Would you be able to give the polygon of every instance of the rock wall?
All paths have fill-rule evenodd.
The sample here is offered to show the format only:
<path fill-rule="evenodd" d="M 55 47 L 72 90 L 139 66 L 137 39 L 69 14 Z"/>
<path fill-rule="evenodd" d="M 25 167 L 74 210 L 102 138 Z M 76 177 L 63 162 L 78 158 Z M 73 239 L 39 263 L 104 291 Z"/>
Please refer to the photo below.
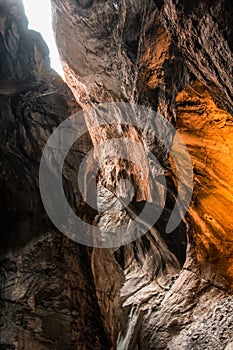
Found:
<path fill-rule="evenodd" d="M 39 179 L 39 167 L 42 151 L 52 131 L 67 117 L 80 109 L 68 87 L 49 66 L 48 49 L 39 33 L 27 30 L 27 22 L 21 1 L 7 1 L 0 2 L 0 21 L 1 25 L 0 44 L 1 49 L 0 80 L 0 93 L 1 153 L 0 157 L 1 229 L 0 241 L 1 281 L 0 307 L 1 311 L 0 349 L 70 349 L 111 348 L 111 329 L 107 333 L 107 328 L 101 316 L 101 311 L 96 294 L 96 289 L 99 283 L 92 270 L 94 256 L 91 255 L 91 249 L 79 245 L 69 240 L 56 231 L 46 215 L 41 201 L 38 183 Z M 87 134 L 77 146 L 76 159 L 80 162 L 92 142 Z M 108 294 L 109 309 L 115 298 L 115 280 L 113 285 L 108 277 L 108 284 L 102 292 Z M 105 270 L 104 263 L 108 264 L 109 270 L 114 263 L 112 256 L 107 250 L 104 255 L 109 258 L 100 266 L 99 271 Z M 69 174 L 65 174 L 67 195 L 72 181 Z M 119 275 L 119 282 L 123 278 L 115 267 L 113 276 Z"/>
<path fill-rule="evenodd" d="M 0 158 L 1 228 L 0 247 L 1 295 L 0 349 L 120 349 L 181 349 L 231 349 L 233 316 L 232 293 L 232 222 L 230 212 L 232 205 L 231 129 L 232 93 L 231 65 L 232 57 L 232 6 L 229 1 L 194 1 L 188 4 L 181 0 L 150 1 L 52 0 L 55 35 L 66 75 L 68 87 L 49 66 L 48 50 L 40 35 L 27 29 L 27 20 L 20 0 L 0 0 L 0 93 L 1 153 Z M 165 228 L 175 203 L 177 194 L 177 174 L 168 150 L 161 145 L 153 132 L 154 120 L 141 122 L 148 130 L 113 125 L 92 130 L 76 142 L 64 165 L 64 186 L 68 200 L 76 212 L 89 223 L 97 222 L 103 231 L 106 227 L 120 225 L 141 211 L 146 201 L 154 202 L 154 190 L 158 195 L 156 205 L 165 205 L 159 220 L 146 235 L 132 243 L 112 249 L 89 248 L 78 244 L 65 237 L 54 228 L 44 211 L 38 187 L 39 164 L 43 148 L 54 129 L 72 113 L 106 102 L 124 102 L 137 103 L 157 111 L 178 128 L 188 147 L 192 160 L 194 176 L 194 194 L 188 214 L 172 234 L 167 234 Z M 102 165 L 97 177 L 99 215 L 87 206 L 78 189 L 75 177 L 80 164 L 90 149 L 117 136 L 138 141 L 139 146 L 130 150 L 130 158 L 135 160 L 142 154 L 152 152 L 165 170 L 166 185 L 160 183 L 160 174 L 156 165 L 144 160 L 143 167 L 148 179 L 142 178 L 136 165 L 122 159 L 110 162 L 106 155 L 113 150 L 108 146 L 103 147 Z M 118 187 L 119 179 L 132 179 L 134 196 L 125 211 L 109 216 L 104 207 L 117 205 L 115 198 L 125 194 L 125 187 Z M 86 123 L 89 128 L 96 119 L 86 112 Z M 164 186 L 168 187 L 168 196 L 164 199 Z M 173 139 L 167 134 L 166 140 L 170 145 Z M 101 155 L 96 152 L 94 161 L 100 160 Z M 108 123 L 112 122 L 112 115 L 106 115 Z M 85 175 L 93 171 L 92 162 Z M 155 209 L 154 203 L 151 207 L 152 214 Z M 155 174 L 155 183 L 150 174 Z"/>
<path fill-rule="evenodd" d="M 53 0 L 54 28 L 60 53 L 63 61 L 67 81 L 80 104 L 85 108 L 94 104 L 112 101 L 124 101 L 143 104 L 160 112 L 170 121 L 175 122 L 187 142 L 192 158 L 195 177 L 195 186 L 193 199 L 186 225 L 180 226 L 172 243 L 164 234 L 159 238 L 164 240 L 175 255 L 182 245 L 186 248 L 185 237 L 182 233 L 186 231 L 189 243 L 185 262 L 179 273 L 180 267 L 164 284 L 159 281 L 155 267 L 160 265 L 160 260 L 151 242 L 151 233 L 140 240 L 115 252 L 116 259 L 124 269 L 126 280 L 121 291 L 124 314 L 122 326 L 117 345 L 117 349 L 223 349 L 231 339 L 231 330 L 220 326 L 216 317 L 217 309 L 221 315 L 224 309 L 231 299 L 227 297 L 231 289 L 232 278 L 231 273 L 231 219 L 225 206 L 230 207 L 231 199 L 230 181 L 231 165 L 227 155 L 230 151 L 231 144 L 230 127 L 232 116 L 226 112 L 217 110 L 217 105 L 209 112 L 208 101 L 212 98 L 204 94 L 190 116 L 190 111 L 196 91 L 190 84 L 197 78 L 206 86 L 222 108 L 232 111 L 231 65 L 232 57 L 232 33 L 230 22 L 232 18 L 231 7 L 228 2 L 203 1 L 190 4 L 180 1 L 117 1 L 99 1 L 85 2 L 65 1 L 62 6 L 60 0 Z M 193 133 L 197 123 L 198 127 L 211 124 L 216 117 L 216 111 L 220 115 L 219 119 L 229 123 L 227 141 L 223 135 L 216 139 L 214 126 L 210 125 L 211 133 L 206 131 L 209 137 Z M 167 181 L 170 192 L 175 193 L 176 176 L 174 167 L 167 164 L 167 157 L 154 138 L 150 146 L 163 165 L 168 165 Z M 176 101 L 177 94 L 188 84 L 192 93 L 192 100 L 183 92 Z M 229 303 L 229 309 L 222 323 L 229 325 L 232 321 L 232 309 Z M 165 213 L 158 224 L 159 234 L 163 233 Z M 213 165 L 222 158 L 229 168 Z M 158 247 L 166 262 L 170 259 L 164 250 Z M 117 220 L 109 216 L 104 222 L 116 224 Z M 172 208 L 174 202 L 170 196 L 165 206 Z M 206 163 L 206 152 L 213 155 L 214 159 Z M 135 169 L 121 165 L 128 173 L 135 173 Z M 106 181 L 110 181 L 104 169 L 100 175 Z M 117 131 L 108 131 L 108 137 L 113 138 Z M 222 151 L 217 158 L 213 145 Z M 143 198 L 138 198 L 134 204 L 139 205 L 140 200 L 147 200 L 147 196 Z M 93 143 L 101 141 L 95 136 L 91 135 Z M 129 133 L 122 131 L 122 135 L 130 137 L 131 129 Z M 120 165 L 115 163 L 111 169 L 119 169 Z M 203 167 L 208 175 L 208 182 L 203 172 Z M 111 178 L 111 187 L 117 180 Z M 223 180 L 223 172 L 227 174 L 227 179 Z M 72 41 L 68 40 L 72 31 Z M 223 221 L 223 211 L 227 216 Z M 147 134 L 144 141 L 148 144 Z M 200 138 L 197 146 L 196 137 Z M 201 143 L 204 150 L 199 149 Z M 151 255 L 153 263 L 149 263 Z"/>
<path fill-rule="evenodd" d="M 218 102 L 232 113 L 232 81 L 231 77 L 232 73 L 232 44 L 233 40 L 232 23 L 233 14 L 232 3 L 229 1 L 193 1 L 193 2 L 165 0 L 163 8 L 163 16 L 165 25 L 174 41 L 181 50 L 185 58 L 188 65 L 197 78 L 206 86 Z"/>
<path fill-rule="evenodd" d="M 192 222 L 193 231 L 198 259 L 201 263 L 206 274 L 212 270 L 226 277 L 226 283 L 232 290 L 232 222 L 229 212 L 232 205 L 232 192 L 231 188 L 232 168 L 231 155 L 233 138 L 232 135 L 232 116 L 224 110 L 217 107 L 214 99 L 200 82 L 196 82 L 177 96 L 178 116 L 177 123 L 177 127 L 180 131 L 192 157 L 194 172 L 194 184 L 193 201 L 189 211 Z"/>

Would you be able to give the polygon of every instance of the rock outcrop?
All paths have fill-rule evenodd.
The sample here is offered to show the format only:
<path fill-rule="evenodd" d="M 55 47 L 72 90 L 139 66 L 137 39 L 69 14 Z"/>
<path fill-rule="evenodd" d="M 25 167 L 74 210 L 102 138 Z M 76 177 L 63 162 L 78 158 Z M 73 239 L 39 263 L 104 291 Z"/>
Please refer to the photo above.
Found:
<path fill-rule="evenodd" d="M 118 1 L 88 0 L 52 0 L 55 35 L 65 71 L 67 86 L 49 66 L 48 50 L 39 33 L 27 30 L 27 22 L 21 0 L 0 0 L 0 50 L 1 153 L 0 158 L 1 228 L 0 246 L 1 296 L 0 349 L 107 349 L 177 349 L 230 350 L 232 345 L 233 311 L 232 286 L 232 180 L 231 151 L 233 143 L 232 135 L 232 6 L 229 1 L 194 1 L 188 4 L 181 0 L 122 0 Z M 103 233 L 110 228 L 127 223 L 140 213 L 148 200 L 152 216 L 157 208 L 163 208 L 159 220 L 144 236 L 124 246 L 116 245 L 113 249 L 85 247 L 65 237 L 55 229 L 45 212 L 41 201 L 38 182 L 41 155 L 48 138 L 59 124 L 82 107 L 85 111 L 85 122 L 89 131 L 73 145 L 64 165 L 64 186 L 67 198 L 76 213 L 86 222 L 99 226 Z M 115 118 L 120 116 L 120 110 L 115 104 L 105 116 L 108 125 L 91 128 L 100 118 L 98 114 L 88 112 L 89 108 L 109 102 L 122 102 L 142 105 L 163 115 L 166 121 L 176 126 L 185 141 L 192 160 L 194 179 L 194 192 L 188 213 L 172 233 L 166 233 L 166 226 L 177 199 L 178 180 L 173 158 L 169 157 L 173 139 L 165 127 L 161 129 L 163 143 L 159 142 L 155 120 L 137 115 L 135 119 L 141 126 L 117 124 Z M 94 165 L 99 161 L 101 165 L 96 176 L 97 190 L 97 208 L 92 210 L 85 201 L 90 190 L 89 181 Z M 96 151 L 85 169 L 85 191 L 83 198 L 76 182 L 76 175 L 81 163 L 92 148 Z M 119 155 L 126 149 L 130 159 L 109 159 L 108 153 Z M 127 194 L 127 183 L 121 180 L 131 180 L 133 193 Z M 115 150 L 111 146 L 111 139 L 121 140 Z M 136 163 L 138 157 L 146 177 L 142 173 Z M 135 142 L 135 147 L 129 147 L 125 139 Z M 151 161 L 150 154 L 157 158 L 160 164 Z M 109 208 L 118 209 L 109 214 Z"/>
<path fill-rule="evenodd" d="M 232 113 L 232 107 L 233 103 L 232 98 L 232 52 L 233 34 L 232 27 L 233 11 L 232 4 L 229 0 L 221 1 L 193 1 L 188 3 L 183 0 L 176 1 L 170 0 L 164 0 L 163 15 L 165 25 L 169 32 L 173 41 L 177 43 L 183 54 L 189 67 L 198 79 L 203 82 L 218 102 Z"/>
<path fill-rule="evenodd" d="M 125 314 L 117 347 L 121 349 L 162 349 L 187 348 L 224 349 L 231 338 L 231 331 L 220 327 L 218 334 L 214 331 L 216 327 L 215 310 L 223 310 L 230 299 L 226 299 L 231 289 L 232 278 L 231 273 L 231 221 L 228 210 L 222 209 L 228 217 L 222 224 L 222 214 L 215 214 L 221 203 L 229 208 L 231 201 L 230 179 L 231 167 L 228 159 L 229 169 L 222 170 L 228 174 L 226 182 L 221 181 L 222 173 L 211 172 L 212 164 L 206 165 L 204 155 L 215 136 L 208 134 L 208 138 L 200 141 L 203 145 L 203 157 L 196 144 L 192 128 L 204 122 L 203 118 L 207 115 L 211 124 L 217 110 L 206 110 L 210 97 L 202 96 L 203 102 L 198 102 L 199 109 L 194 110 L 195 122 L 189 114 L 189 97 L 175 101 L 178 92 L 197 78 L 205 85 L 223 108 L 232 111 L 231 63 L 232 59 L 231 42 L 231 6 L 226 2 L 213 2 L 203 1 L 197 4 L 186 4 L 181 1 L 144 1 L 92 2 L 87 4 L 70 1 L 64 1 L 62 8 L 60 0 L 54 0 L 54 28 L 68 83 L 82 107 L 92 106 L 96 103 L 123 101 L 143 104 L 160 112 L 169 120 L 177 123 L 183 135 L 183 119 L 189 138 L 185 138 L 190 148 L 194 167 L 195 180 L 194 198 L 187 221 L 186 231 L 189 238 L 186 260 L 181 272 L 177 271 L 169 283 L 161 286 L 157 278 L 153 266 L 159 266 L 159 258 L 151 247 L 150 234 L 129 246 L 123 247 L 114 254 L 125 271 L 126 281 L 121 291 Z M 162 164 L 166 164 L 167 157 L 154 138 L 150 146 Z M 206 180 L 197 185 L 198 176 L 195 172 L 198 167 L 206 167 L 210 183 Z M 214 176 L 218 182 L 218 195 L 226 188 L 225 200 L 219 197 L 215 202 L 208 196 L 214 196 L 213 183 Z M 173 166 L 168 172 L 168 185 L 171 192 L 175 193 L 174 183 L 176 183 Z M 225 134 L 215 142 L 217 149 L 225 149 Z M 174 241 L 181 245 L 185 242 L 181 227 Z M 109 179 L 104 169 L 100 175 L 113 186 L 116 179 Z M 225 115 L 224 120 L 230 125 L 232 117 L 222 110 L 220 119 Z M 111 174 L 119 173 L 119 163 L 111 164 Z M 222 323 L 232 323 L 232 308 Z M 230 155 L 231 136 L 229 131 L 226 153 Z M 135 169 L 122 165 L 126 172 L 135 174 Z M 174 243 L 166 241 L 171 250 L 177 253 Z M 105 225 L 117 221 L 109 216 L 105 221 Z M 171 208 L 174 203 L 169 197 L 166 205 Z M 108 131 L 108 137 L 113 139 L 115 131 Z M 205 208 L 197 204 L 199 200 L 203 203 L 205 196 Z M 122 131 L 121 136 L 130 137 L 128 132 Z M 148 260 L 152 255 L 154 263 L 150 264 Z M 190 132 L 186 124 L 186 117 L 189 123 Z M 203 342 L 202 332 L 207 335 Z M 148 196 L 137 200 L 148 200 Z M 74 33 L 70 42 L 70 32 Z M 179 107 L 177 116 L 175 105 Z M 163 250 L 162 254 L 166 260 L 166 254 Z M 95 134 L 94 141 L 99 141 Z M 147 135 L 144 142 L 148 144 Z M 226 20 L 222 20 L 222 12 Z M 188 91 L 196 91 L 190 87 Z M 161 221 L 165 220 L 162 214 Z M 210 127 L 213 133 L 215 129 Z"/>
<path fill-rule="evenodd" d="M 97 274 L 92 271 L 97 264 L 89 249 L 81 246 L 60 235 L 51 224 L 43 208 L 39 190 L 39 168 L 42 152 L 50 134 L 70 114 L 80 110 L 80 106 L 76 103 L 70 90 L 62 80 L 50 67 L 47 47 L 39 33 L 27 30 L 27 22 L 21 1 L 1 1 L 0 7 L 1 33 L 0 37 L 1 53 L 0 78 L 0 92 L 1 154 L 0 158 L 1 228 L 0 246 L 1 274 L 1 288 L 0 305 L 1 312 L 0 349 L 55 349 L 96 348 L 111 348 L 111 331 L 113 339 L 116 327 L 114 322 L 114 330 L 108 329 L 101 315 L 101 310 L 96 293 L 96 289 L 100 283 Z M 110 283 L 111 275 L 110 270 L 116 265 L 110 253 L 104 252 L 106 259 L 99 269 L 100 275 L 104 276 L 107 263 L 109 272 L 108 282 L 103 290 L 107 295 L 106 304 L 110 310 L 115 297 L 114 284 Z M 77 147 L 76 158 L 79 163 L 91 144 L 88 134 Z M 112 280 L 119 274 L 119 285 L 122 278 L 120 272 L 114 267 Z M 67 194 L 72 179 L 66 174 L 67 181 Z"/>

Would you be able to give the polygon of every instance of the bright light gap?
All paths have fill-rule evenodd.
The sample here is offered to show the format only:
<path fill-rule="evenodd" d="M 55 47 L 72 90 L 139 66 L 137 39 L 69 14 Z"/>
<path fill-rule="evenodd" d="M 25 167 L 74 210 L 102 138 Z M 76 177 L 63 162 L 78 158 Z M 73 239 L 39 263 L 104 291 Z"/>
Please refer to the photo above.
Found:
<path fill-rule="evenodd" d="M 64 74 L 61 62 L 60 61 L 59 55 L 53 33 L 52 24 L 52 17 L 51 0 L 23 0 L 24 5 L 26 14 L 29 22 L 29 29 L 31 29 L 41 33 L 41 34 L 49 48 L 50 54 L 51 67 L 60 75 L 64 78 Z"/>

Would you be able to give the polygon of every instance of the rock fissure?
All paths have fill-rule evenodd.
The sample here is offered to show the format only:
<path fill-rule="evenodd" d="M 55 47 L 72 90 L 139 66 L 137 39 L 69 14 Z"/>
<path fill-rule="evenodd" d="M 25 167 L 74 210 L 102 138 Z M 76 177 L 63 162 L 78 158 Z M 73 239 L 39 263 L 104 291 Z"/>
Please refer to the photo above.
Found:
<path fill-rule="evenodd" d="M 232 345 L 233 319 L 233 248 L 232 193 L 233 173 L 231 152 L 233 147 L 232 126 L 232 5 L 229 1 L 205 0 L 189 2 L 182 0 L 117 0 L 52 0 L 54 31 L 65 73 L 67 84 L 50 68 L 48 50 L 41 36 L 29 29 L 21 0 L 0 0 L 0 148 L 0 220 L 1 224 L 0 249 L 0 273 L 1 277 L 0 302 L 0 349 L 22 350 L 107 349 L 130 350 L 181 349 L 230 350 Z M 63 183 L 67 200 L 77 215 L 87 223 L 99 226 L 104 235 L 112 227 L 126 226 L 142 212 L 146 202 L 150 202 L 151 216 L 161 207 L 161 215 L 152 228 L 145 219 L 139 223 L 149 231 L 140 238 L 126 245 L 110 249 L 92 248 L 81 245 L 64 236 L 55 229 L 44 210 L 39 189 L 39 166 L 43 150 L 51 134 L 62 122 L 84 108 L 84 121 L 87 132 L 75 142 L 66 158 L 63 169 Z M 191 159 L 194 176 L 193 196 L 186 216 L 171 234 L 166 233 L 166 227 L 177 200 L 179 182 L 177 169 L 170 152 L 173 140 L 165 128 L 161 128 L 164 145 L 156 136 L 156 123 L 151 114 L 143 122 L 137 114 L 135 119 L 143 124 L 142 128 L 115 123 L 113 116 L 122 117 L 120 108 L 114 106 L 111 113 L 104 116 L 109 125 L 93 128 L 100 116 L 85 112 L 89 108 L 108 102 L 137 103 L 159 113 L 175 127 L 184 140 Z M 84 168 L 84 190 L 82 194 L 76 180 L 80 165 L 93 147 L 95 152 Z M 112 151 L 111 139 L 121 139 L 117 155 L 125 148 L 131 160 L 108 156 Z M 95 177 L 96 209 L 86 202 L 91 190 L 91 176 Z M 125 139 L 137 142 L 137 146 L 128 148 Z M 149 151 L 155 156 L 160 165 L 148 158 Z M 133 195 L 128 191 L 125 179 L 132 184 Z M 101 165 L 96 176 L 93 169 L 99 161 Z M 139 170 L 138 159 L 145 173 Z"/>

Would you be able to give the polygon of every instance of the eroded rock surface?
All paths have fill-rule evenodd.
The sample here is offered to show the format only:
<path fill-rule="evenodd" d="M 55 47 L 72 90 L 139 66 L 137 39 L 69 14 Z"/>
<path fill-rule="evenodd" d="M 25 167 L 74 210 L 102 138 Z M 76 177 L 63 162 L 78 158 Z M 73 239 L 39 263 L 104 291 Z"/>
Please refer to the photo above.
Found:
<path fill-rule="evenodd" d="M 178 111 L 177 127 L 181 134 L 189 150 L 191 156 L 194 169 L 194 184 L 193 200 L 189 211 L 192 219 L 192 224 L 197 253 L 199 261 L 205 266 L 206 274 L 210 266 L 214 266 L 215 271 L 226 277 L 228 286 L 232 288 L 232 235 L 233 223 L 230 215 L 232 204 L 232 191 L 231 187 L 233 170 L 231 157 L 232 153 L 233 141 L 232 131 L 233 119 L 230 114 L 216 106 L 216 102 L 206 89 L 200 82 L 197 82 L 178 95 L 177 99 Z"/>
<path fill-rule="evenodd" d="M 0 4 L 0 36 L 1 52 L 0 75 L 1 127 L 0 185 L 1 197 L 1 327 L 0 348 L 5 349 L 120 349 L 171 349 L 189 350 L 198 349 L 231 349 L 233 316 L 232 297 L 232 224 L 230 209 L 232 205 L 231 129 L 232 93 L 231 63 L 232 59 L 232 5 L 227 1 L 201 1 L 188 4 L 181 0 L 149 1 L 97 1 L 53 0 L 54 29 L 68 84 L 74 95 L 67 86 L 49 67 L 48 51 L 39 34 L 29 31 L 21 2 L 2 0 Z M 139 120 L 143 129 L 112 123 L 112 114 L 106 114 L 106 120 L 110 126 L 98 127 L 83 136 L 74 146 L 64 165 L 64 185 L 68 201 L 81 218 L 90 223 L 98 224 L 104 233 L 106 228 L 128 222 L 143 209 L 146 201 L 150 201 L 152 216 L 156 206 L 164 204 L 164 209 L 158 221 L 145 236 L 125 246 L 112 249 L 89 248 L 77 244 L 64 237 L 54 229 L 43 209 L 38 188 L 38 170 L 42 150 L 50 134 L 71 113 L 107 102 L 139 103 L 160 113 L 178 128 L 188 146 L 194 171 L 194 195 L 188 215 L 171 234 L 166 233 L 166 226 L 175 203 L 177 194 L 177 177 L 173 162 L 168 158 L 173 137 L 162 129 L 166 148 L 154 134 L 155 120 Z M 113 151 L 108 142 L 117 137 L 138 141 L 137 147 L 128 149 L 131 160 L 140 157 L 146 177 L 142 175 L 137 165 L 124 159 L 109 160 L 108 153 Z M 96 178 L 98 214 L 85 203 L 89 188 L 89 177 L 96 163 L 101 160 L 102 165 Z M 83 158 L 94 147 L 96 151 L 85 169 L 86 192 L 82 198 L 75 182 L 75 175 Z M 133 192 L 130 203 L 123 211 L 121 206 L 126 198 L 126 187 L 122 179 L 131 180 Z M 149 152 L 156 156 L 164 170 L 166 184 L 161 182 L 160 168 L 149 161 Z M 85 120 L 89 130 L 100 116 L 86 112 Z M 113 214 L 108 214 L 108 208 L 116 206 L 118 210 Z M 117 150 L 128 148 L 123 140 Z M 114 117 L 119 116 L 119 109 L 113 108 Z M 164 187 L 168 188 L 167 199 L 164 194 Z M 108 145 L 98 149 L 100 142 Z"/>
<path fill-rule="evenodd" d="M 40 196 L 38 184 L 39 178 L 39 167 L 42 151 L 52 131 L 67 117 L 80 109 L 68 87 L 49 66 L 48 50 L 40 35 L 27 29 L 27 23 L 21 1 L 7 1 L 0 3 L 1 29 L 0 40 L 1 44 L 0 91 L 1 154 L 0 158 L 1 228 L 0 247 L 1 273 L 1 312 L 0 349 L 71 349 L 110 348 L 117 329 L 116 322 L 109 321 L 104 323 L 96 294 L 97 279 L 91 251 L 61 236 L 52 225 L 44 211 Z M 92 143 L 87 134 L 79 143 L 76 158 L 77 165 Z M 115 293 L 115 281 L 112 276 L 113 284 L 108 280 L 108 287 L 103 288 L 103 293 L 108 294 L 107 300 L 109 309 L 114 305 Z M 102 277 L 107 263 L 110 276 L 111 264 L 116 265 L 110 253 L 101 251 L 105 257 L 109 257 L 98 270 Z M 74 194 L 69 191 L 72 180 L 69 173 L 65 173 L 67 194 L 75 206 Z M 123 278 L 115 267 L 113 277 L 119 276 L 119 286 Z M 113 331 L 107 328 L 111 322 Z M 90 214 L 88 220 L 92 220 Z M 116 311 L 111 318 L 115 317 Z"/>
<path fill-rule="evenodd" d="M 193 1 L 188 3 L 183 0 L 176 1 L 170 0 L 165 0 L 163 6 L 163 17 L 165 20 L 165 24 L 173 40 L 175 41 L 185 57 L 187 63 L 197 78 L 208 88 L 218 101 L 232 113 L 232 58 L 233 28 L 232 30 L 233 12 L 232 4 L 229 0 L 223 1 Z"/>
<path fill-rule="evenodd" d="M 170 1 L 118 2 L 91 2 L 86 5 L 69 0 L 63 2 L 63 8 L 59 0 L 54 0 L 54 27 L 68 82 L 80 104 L 84 107 L 93 106 L 95 102 L 124 101 L 138 103 L 154 108 L 171 121 L 176 121 L 175 99 L 179 90 L 189 83 L 194 75 L 201 80 L 222 105 L 231 111 L 232 106 L 231 69 L 232 54 L 231 50 L 230 5 L 225 2 L 212 2 L 202 1 L 196 5 Z M 227 219 L 221 226 L 222 214 L 212 214 L 217 221 L 209 227 L 209 214 L 203 214 L 200 220 L 198 214 L 201 207 L 196 208 L 194 203 L 190 210 L 189 230 L 185 230 L 189 237 L 189 246 L 184 267 L 173 272 L 173 279 L 157 279 L 166 276 L 166 270 L 157 271 L 160 259 L 157 249 L 167 262 L 168 256 L 164 249 L 154 247 L 150 233 L 142 239 L 115 252 L 115 256 L 124 270 L 126 280 L 121 292 L 124 314 L 122 325 L 117 347 L 121 349 L 197 349 L 225 348 L 232 338 L 229 326 L 220 328 L 219 334 L 215 332 L 216 323 L 213 315 L 218 307 L 224 315 L 224 306 L 232 299 L 228 295 L 231 282 L 231 220 L 226 210 Z M 200 129 L 207 113 L 211 124 L 214 112 L 207 112 L 200 101 L 199 109 L 194 109 L 195 121 L 189 115 L 189 109 L 182 111 L 182 106 L 189 105 L 189 96 L 185 96 L 179 104 L 178 127 L 183 119 L 187 118 L 190 128 L 194 128 L 196 122 Z M 100 177 L 112 187 L 116 184 L 116 176 L 122 168 L 128 174 L 126 178 L 130 178 L 130 174 L 136 174 L 137 170 L 124 163 L 113 162 L 110 167 L 111 178 L 106 171 L 108 165 L 104 166 Z M 176 179 L 167 163 L 167 157 L 154 137 L 149 147 L 168 168 L 167 178 L 169 188 L 174 194 Z M 194 152 L 193 165 L 195 174 L 195 159 L 203 164 L 201 153 L 196 145 L 192 132 L 188 131 L 191 156 Z M 103 138 L 108 139 L 118 135 L 115 128 L 91 135 L 94 146 Z M 140 206 L 139 200 L 148 200 L 148 193 L 140 198 L 144 182 L 135 177 L 136 205 Z M 174 242 L 186 245 L 181 226 L 173 243 L 163 235 L 161 235 L 175 255 Z M 197 190 L 197 200 L 202 201 L 204 191 L 213 196 L 213 187 L 205 182 L 199 188 L 195 187 L 194 198 Z M 123 219 L 104 215 L 102 226 L 115 224 Z M 225 136 L 217 135 L 216 146 L 224 150 L 226 143 Z M 120 136 L 141 138 L 132 130 L 121 130 Z M 212 134 L 200 142 L 208 153 L 209 144 L 213 142 Z M 230 167 L 222 171 L 227 173 L 227 185 L 222 184 L 224 188 L 230 186 L 231 162 L 227 161 Z M 222 323 L 232 324 L 232 309 L 229 305 L 229 310 Z M 214 212 L 220 204 L 208 198 L 208 202 Z M 166 215 L 163 214 L 157 230 L 162 233 Z M 171 209 L 175 202 L 169 196 L 166 205 Z M 110 194 L 103 191 L 101 200 L 112 198 Z M 230 190 L 226 190 L 225 198 L 231 201 Z M 148 144 L 147 134 L 141 140 Z M 73 33 L 71 42 L 68 40 L 70 31 Z M 205 164 L 207 172 L 211 172 L 211 167 Z M 206 333 L 206 340 L 203 341 L 202 332 Z M 217 186 L 220 195 L 223 187 Z M 203 225 L 208 226 L 209 230 L 203 230 Z M 222 13 L 226 14 L 224 22 L 222 19 Z M 223 120 L 232 119 L 230 115 Z M 104 153 L 110 151 L 105 147 Z M 221 203 L 226 201 L 219 197 Z M 215 129 L 210 127 L 213 133 Z M 211 173 L 210 178 L 215 176 Z"/>

